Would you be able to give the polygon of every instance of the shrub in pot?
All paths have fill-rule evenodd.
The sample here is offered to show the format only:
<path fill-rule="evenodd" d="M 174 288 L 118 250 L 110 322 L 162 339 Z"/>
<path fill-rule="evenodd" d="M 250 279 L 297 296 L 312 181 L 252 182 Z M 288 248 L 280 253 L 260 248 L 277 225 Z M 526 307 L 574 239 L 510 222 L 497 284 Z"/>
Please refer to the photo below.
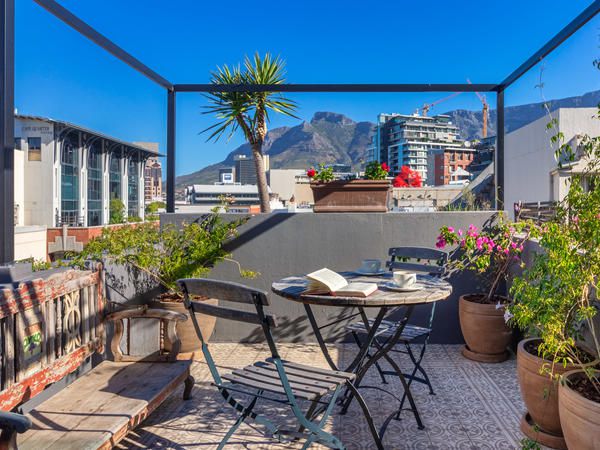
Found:
<path fill-rule="evenodd" d="M 149 223 L 119 228 L 105 228 L 100 236 L 91 240 L 75 258 L 75 263 L 82 263 L 86 260 L 100 260 L 104 258 L 110 258 L 118 264 L 130 265 L 149 275 L 161 285 L 163 293 L 153 301 L 152 306 L 175 311 L 187 314 L 183 301 L 183 297 L 177 284 L 177 279 L 206 276 L 217 262 L 228 259 L 228 253 L 223 247 L 224 243 L 237 234 L 237 228 L 247 219 L 241 219 L 229 222 L 224 221 L 218 213 L 218 207 L 200 221 L 184 225 L 178 229 L 173 224 L 160 228 L 155 224 Z M 177 331 L 181 341 L 181 352 L 191 352 L 200 349 L 200 344 L 191 321 L 177 323 Z M 206 341 L 210 337 L 215 325 L 215 317 L 197 314 Z M 245 277 L 251 277 L 257 274 L 240 268 L 240 274 Z M 216 304 L 217 299 L 202 299 L 206 302 Z"/>
<path fill-rule="evenodd" d="M 506 222 L 501 215 L 497 222 L 482 230 L 471 224 L 467 230 L 445 226 L 441 229 L 436 245 L 439 249 L 451 245 L 457 246 L 453 252 L 448 266 L 450 271 L 469 270 L 475 271 L 485 290 L 464 295 L 459 298 L 459 316 L 462 333 L 466 343 L 462 353 L 466 358 L 481 362 L 494 363 L 501 362 L 510 357 L 507 349 L 512 337 L 512 330 L 507 326 L 505 308 L 509 301 L 507 297 L 499 294 L 502 283 L 507 278 L 511 265 L 519 261 L 523 248 L 523 244 L 530 234 L 524 223 L 513 224 Z"/>
<path fill-rule="evenodd" d="M 515 279 L 511 290 L 514 300 L 508 311 L 512 322 L 538 338 L 536 347 L 523 345 L 517 362 L 521 390 L 530 417 L 522 422 L 522 429 L 526 435 L 548 446 L 581 450 L 600 448 L 600 383 L 593 368 L 598 365 L 599 344 L 594 322 L 597 311 L 596 305 L 597 278 L 600 273 L 600 179 L 598 175 L 600 140 L 596 138 L 584 138 L 577 153 L 580 162 L 585 165 L 584 173 L 572 177 L 568 193 L 563 202 L 558 206 L 555 220 L 542 226 L 539 244 L 541 251 L 534 255 L 532 263 L 522 275 Z M 559 149 L 563 158 L 576 154 L 562 145 Z M 536 361 L 538 366 L 536 371 L 531 361 Z M 536 384 L 530 381 L 536 377 Z"/>

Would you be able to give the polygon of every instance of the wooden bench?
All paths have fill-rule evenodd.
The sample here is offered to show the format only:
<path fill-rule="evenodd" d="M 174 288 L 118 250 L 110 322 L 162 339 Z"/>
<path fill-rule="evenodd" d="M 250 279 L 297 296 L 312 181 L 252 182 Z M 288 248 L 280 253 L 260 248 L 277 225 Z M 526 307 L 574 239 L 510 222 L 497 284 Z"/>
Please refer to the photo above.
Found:
<path fill-rule="evenodd" d="M 130 309 L 106 314 L 100 267 L 93 271 L 68 270 L 40 279 L 22 283 L 17 287 L 0 289 L 0 357 L 2 361 L 0 403 L 0 449 L 16 449 L 19 432 L 18 449 L 85 449 L 111 448 L 158 407 L 181 384 L 185 384 L 184 399 L 189 398 L 194 381 L 190 374 L 191 361 L 176 359 L 181 344 L 176 334 L 176 323 L 188 319 L 182 314 L 158 309 Z M 140 357 L 129 354 L 128 339 L 122 339 L 132 320 L 151 319 L 160 321 L 161 338 L 160 347 L 168 339 L 172 350 L 168 353 L 160 350 L 149 356 Z M 106 321 L 115 323 L 111 348 L 114 361 L 105 360 L 24 415 L 14 412 L 19 406 L 43 392 L 47 387 L 78 371 L 95 353 L 104 354 L 105 326 Z"/>

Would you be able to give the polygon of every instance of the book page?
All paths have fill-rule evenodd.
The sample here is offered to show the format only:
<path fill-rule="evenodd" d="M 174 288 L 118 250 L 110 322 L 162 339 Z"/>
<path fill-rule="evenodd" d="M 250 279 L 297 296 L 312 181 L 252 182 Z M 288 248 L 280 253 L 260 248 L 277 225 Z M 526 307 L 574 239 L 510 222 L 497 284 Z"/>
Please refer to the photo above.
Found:
<path fill-rule="evenodd" d="M 332 293 L 337 296 L 362 297 L 367 297 L 378 289 L 377 283 L 353 282 L 338 290 Z"/>
<path fill-rule="evenodd" d="M 308 290 L 310 291 L 323 290 L 320 288 L 325 288 L 327 292 L 334 292 L 345 287 L 349 284 L 344 277 L 337 273 L 327 268 L 324 268 L 311 273 L 306 276 L 310 281 Z"/>

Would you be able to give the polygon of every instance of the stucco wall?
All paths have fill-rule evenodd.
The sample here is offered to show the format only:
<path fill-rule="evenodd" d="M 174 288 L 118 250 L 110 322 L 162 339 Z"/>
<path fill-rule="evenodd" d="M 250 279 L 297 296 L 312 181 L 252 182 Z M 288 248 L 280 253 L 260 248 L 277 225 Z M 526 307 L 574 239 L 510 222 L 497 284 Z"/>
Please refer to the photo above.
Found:
<path fill-rule="evenodd" d="M 386 259 L 388 248 L 394 246 L 433 246 L 440 226 L 468 227 L 471 223 L 481 226 L 493 216 L 493 212 L 436 212 L 429 213 L 347 214 L 342 213 L 322 214 L 275 214 L 254 216 L 241 228 L 239 236 L 230 243 L 229 247 L 234 259 L 245 268 L 260 272 L 260 276 L 255 279 L 241 279 L 235 264 L 225 261 L 212 270 L 211 277 L 243 283 L 269 291 L 271 283 L 286 276 L 303 274 L 325 267 L 338 271 L 356 269 L 364 258 Z M 458 320 L 457 299 L 459 294 L 470 292 L 477 288 L 471 274 L 462 274 L 451 279 L 455 292 L 448 300 L 438 304 L 432 342 L 461 343 L 462 339 Z M 277 331 L 278 340 L 302 342 L 313 339 L 301 304 L 271 295 L 272 310 L 283 324 Z M 257 341 L 263 339 L 255 327 L 219 320 L 213 339 L 217 341 Z M 199 216 L 175 213 L 161 215 L 161 224 L 191 222 Z M 343 308 L 317 308 L 316 313 L 320 321 L 325 321 L 339 315 Z M 418 307 L 415 313 L 415 322 L 424 324 L 429 313 L 429 307 Z M 329 339 L 340 339 L 346 336 L 341 326 L 329 333 Z"/>

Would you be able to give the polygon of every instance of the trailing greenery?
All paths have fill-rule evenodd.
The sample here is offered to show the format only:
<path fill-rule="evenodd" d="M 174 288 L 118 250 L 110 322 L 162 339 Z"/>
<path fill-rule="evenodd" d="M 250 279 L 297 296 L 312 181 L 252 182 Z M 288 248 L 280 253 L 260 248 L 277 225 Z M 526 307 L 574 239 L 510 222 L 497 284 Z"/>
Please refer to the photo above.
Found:
<path fill-rule="evenodd" d="M 144 223 L 103 229 L 102 235 L 89 241 L 81 253 L 74 255 L 74 264 L 81 266 L 87 260 L 100 260 L 108 256 L 120 264 L 130 264 L 152 276 L 164 286 L 173 291 L 178 291 L 177 280 L 183 278 L 206 276 L 212 267 L 218 262 L 228 258 L 230 254 L 223 248 L 226 242 L 237 235 L 237 228 L 248 219 L 241 219 L 226 223 L 215 210 L 200 222 L 185 224 L 180 230 L 173 226 L 166 226 L 161 229 L 156 224 Z M 240 274 L 245 277 L 252 277 L 258 274 L 240 268 Z"/>
<path fill-rule="evenodd" d="M 496 297 L 502 281 L 507 281 L 511 264 L 520 263 L 525 241 L 532 235 L 536 233 L 536 229 L 531 227 L 526 222 L 518 223 L 507 222 L 501 214 L 495 224 L 488 226 L 482 230 L 472 224 L 465 230 L 447 226 L 442 227 L 436 243 L 437 248 L 444 248 L 449 245 L 455 247 L 448 267 L 449 271 L 462 270 L 470 270 L 478 273 L 486 291 L 484 299 L 485 303 L 492 303 Z"/>
<path fill-rule="evenodd" d="M 126 216 L 125 206 L 121 199 L 116 198 L 110 199 L 109 210 L 109 224 L 117 224 L 124 223 Z"/>
<path fill-rule="evenodd" d="M 597 313 L 597 278 L 600 271 L 600 138 L 583 136 L 577 148 L 572 148 L 558 129 L 558 122 L 552 118 L 548 124 L 548 130 L 556 130 L 550 141 L 556 145 L 555 154 L 559 167 L 579 168 L 581 172 L 572 174 L 567 195 L 558 205 L 555 219 L 541 227 L 540 252 L 534 256 L 533 262 L 524 272 L 522 276 L 515 279 L 511 291 L 515 301 L 509 309 L 514 324 L 531 334 L 540 337 L 542 341 L 538 349 L 539 356 L 552 361 L 552 365 L 545 369 L 552 375 L 554 364 L 573 364 L 581 366 L 588 362 L 577 348 L 583 337 L 582 330 L 587 327 L 590 337 L 585 342 L 597 356 L 600 352 L 599 337 L 593 320 Z M 600 382 L 588 369 L 587 373 L 594 387 L 600 392 Z"/>
<path fill-rule="evenodd" d="M 165 202 L 159 201 L 155 201 L 146 205 L 145 210 L 146 214 L 157 214 L 159 210 L 159 209 L 163 209 L 167 207 L 166 206 Z"/>

